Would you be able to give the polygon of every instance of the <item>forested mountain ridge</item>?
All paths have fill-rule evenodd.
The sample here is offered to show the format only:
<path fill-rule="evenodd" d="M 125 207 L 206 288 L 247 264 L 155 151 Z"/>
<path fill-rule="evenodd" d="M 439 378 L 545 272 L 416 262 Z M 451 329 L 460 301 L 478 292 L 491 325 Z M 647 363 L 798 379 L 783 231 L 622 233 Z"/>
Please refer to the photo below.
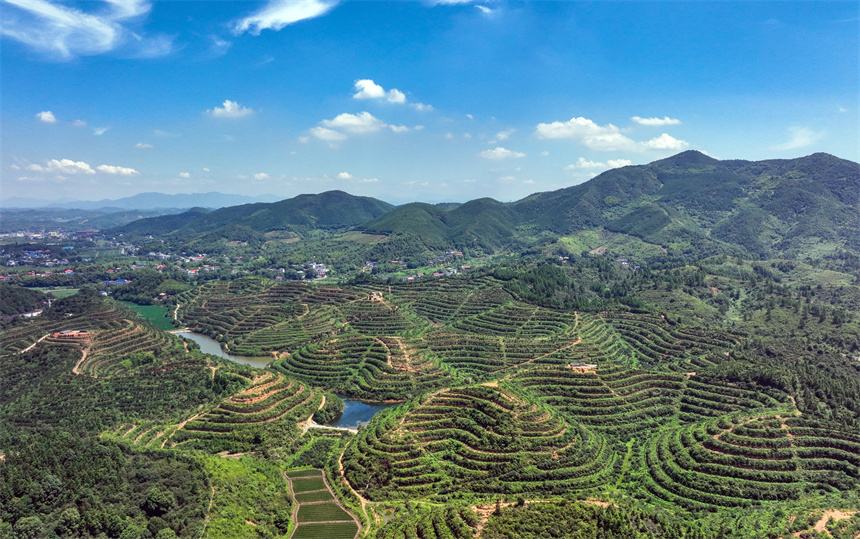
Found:
<path fill-rule="evenodd" d="M 392 209 L 392 205 L 374 198 L 354 196 L 341 191 L 329 191 L 314 195 L 307 194 L 273 203 L 255 203 L 223 208 L 210 212 L 197 208 L 176 216 L 158 217 L 107 230 L 107 234 L 122 234 L 126 233 L 188 235 L 215 233 L 223 229 L 225 237 L 230 237 L 229 227 L 239 227 L 259 234 L 277 230 L 293 231 L 303 228 L 340 228 L 354 226 L 372 219 Z"/>
<path fill-rule="evenodd" d="M 410 252 L 430 252 L 449 247 L 511 252 L 550 244 L 560 238 L 589 231 L 621 235 L 634 242 L 644 242 L 673 255 L 692 254 L 703 255 L 726 254 L 746 258 L 803 257 L 845 249 L 860 252 L 860 220 L 857 201 L 860 196 L 860 164 L 821 153 L 795 159 L 754 161 L 718 160 L 696 151 L 687 151 L 652 163 L 609 170 L 582 184 L 549 192 L 536 193 L 514 203 L 502 203 L 486 197 L 458 205 L 433 205 L 417 202 L 395 207 L 379 200 L 335 191 L 297 197 L 273 203 L 248 204 L 211 211 L 196 208 L 182 214 L 145 219 L 105 231 L 109 234 L 161 235 L 209 246 L 230 241 L 263 242 L 277 234 L 284 237 L 308 239 L 311 231 L 343 231 L 352 227 L 365 233 L 397 236 L 410 245 Z"/>
<path fill-rule="evenodd" d="M 535 194 L 513 204 L 523 221 L 563 235 L 594 227 L 627 234 L 667 248 L 690 249 L 744 254 L 760 257 L 808 254 L 815 249 L 833 250 L 838 247 L 857 249 L 860 230 L 857 205 L 860 194 L 860 164 L 821 153 L 796 159 L 759 161 L 720 161 L 695 151 L 688 151 L 647 165 L 625 167 L 608 171 L 583 184 L 555 191 Z"/>

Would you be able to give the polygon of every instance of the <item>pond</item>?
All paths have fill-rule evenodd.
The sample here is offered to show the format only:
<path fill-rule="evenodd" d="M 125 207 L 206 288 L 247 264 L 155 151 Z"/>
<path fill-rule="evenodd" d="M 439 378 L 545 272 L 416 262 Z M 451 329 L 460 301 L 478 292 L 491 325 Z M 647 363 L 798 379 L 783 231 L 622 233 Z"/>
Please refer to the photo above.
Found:
<path fill-rule="evenodd" d="M 262 357 L 248 357 L 231 355 L 222 350 L 220 343 L 209 337 L 204 335 L 191 332 L 181 332 L 176 334 L 199 343 L 202 352 L 218 356 L 231 361 L 252 366 L 258 368 L 265 368 L 272 360 L 272 358 Z"/>
<path fill-rule="evenodd" d="M 373 416 L 380 411 L 397 405 L 400 403 L 369 403 L 351 399 L 343 395 L 338 395 L 344 402 L 345 409 L 343 414 L 328 425 L 334 427 L 348 428 L 357 427 L 368 423 Z"/>
<path fill-rule="evenodd" d="M 344 395 L 338 395 L 344 402 L 344 413 L 327 426 L 342 428 L 354 428 L 368 423 L 373 416 L 380 411 L 397 405 L 400 403 L 389 403 L 365 402 L 349 398 Z M 202 352 L 221 357 L 228 360 L 258 368 L 265 368 L 273 360 L 265 357 L 259 358 L 230 355 L 223 351 L 219 342 L 207 336 L 191 332 L 181 332 L 176 334 L 199 343 Z"/>

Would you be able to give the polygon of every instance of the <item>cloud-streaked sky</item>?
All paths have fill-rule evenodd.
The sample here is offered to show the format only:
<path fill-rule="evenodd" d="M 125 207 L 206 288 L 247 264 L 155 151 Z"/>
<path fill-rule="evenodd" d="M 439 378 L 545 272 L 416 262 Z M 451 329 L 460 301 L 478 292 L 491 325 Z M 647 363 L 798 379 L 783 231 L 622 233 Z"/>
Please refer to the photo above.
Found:
<path fill-rule="evenodd" d="M 0 66 L 0 178 L 3 197 L 102 199 L 129 196 L 140 192 L 273 194 L 285 197 L 337 189 L 399 203 L 410 201 L 463 201 L 487 195 L 504 201 L 580 183 L 609 168 L 645 163 L 692 148 L 722 159 L 792 158 L 820 151 L 860 161 L 860 8 L 857 2 L 579 2 L 433 1 L 369 2 L 325 0 L 154 2 L 147 0 L 86 1 L 0 0 Z"/>

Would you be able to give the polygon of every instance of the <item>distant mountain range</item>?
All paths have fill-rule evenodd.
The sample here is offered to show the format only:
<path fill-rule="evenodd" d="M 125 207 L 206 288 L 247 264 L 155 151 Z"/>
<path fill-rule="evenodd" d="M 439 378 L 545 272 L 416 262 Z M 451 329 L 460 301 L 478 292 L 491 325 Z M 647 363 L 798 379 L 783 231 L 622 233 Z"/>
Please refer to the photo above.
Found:
<path fill-rule="evenodd" d="M 860 253 L 860 164 L 821 153 L 795 159 L 758 161 L 718 160 L 690 150 L 653 163 L 610 170 L 578 186 L 535 194 L 508 205 L 486 197 L 458 205 L 412 203 L 397 207 L 373 198 L 353 196 L 340 191 L 301 196 L 279 202 L 248 204 L 211 211 L 197 208 L 181 214 L 144 219 L 110 230 L 114 233 L 174 235 L 205 235 L 209 238 L 243 239 L 276 231 L 289 231 L 299 236 L 311 229 L 356 229 L 373 234 L 398 235 L 433 249 L 443 246 L 516 249 L 587 231 L 622 235 L 678 255 L 686 252 L 735 254 L 747 257 L 808 256 L 847 248 Z"/>
<path fill-rule="evenodd" d="M 178 194 L 170 195 L 159 193 L 142 193 L 132 196 L 113 200 L 109 199 L 94 201 L 67 200 L 48 202 L 42 199 L 15 197 L 0 200 L 0 206 L 7 208 L 53 208 L 94 210 L 107 208 L 121 210 L 180 209 L 196 207 L 203 207 L 213 209 L 256 202 L 274 202 L 280 198 L 274 195 L 263 195 L 255 197 L 240 195 L 211 192 L 196 194 Z"/>

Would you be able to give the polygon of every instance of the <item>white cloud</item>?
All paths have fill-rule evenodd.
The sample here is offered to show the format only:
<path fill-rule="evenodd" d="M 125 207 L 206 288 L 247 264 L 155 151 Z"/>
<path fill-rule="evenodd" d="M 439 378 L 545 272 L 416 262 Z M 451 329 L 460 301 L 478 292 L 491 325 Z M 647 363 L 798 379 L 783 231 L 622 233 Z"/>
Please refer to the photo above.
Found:
<path fill-rule="evenodd" d="M 298 138 L 298 142 L 301 144 L 306 144 L 309 142 L 310 138 L 306 136 L 299 136 Z M 321 129 L 323 128 L 318 128 Z"/>
<path fill-rule="evenodd" d="M 613 160 L 607 160 L 607 165 L 612 168 L 619 168 L 627 166 L 631 166 L 633 164 L 631 160 L 625 159 L 617 159 Z"/>
<path fill-rule="evenodd" d="M 373 82 L 375 81 L 368 79 L 362 79 L 355 82 L 354 86 L 358 92 L 352 96 L 355 99 L 377 99 L 385 97 L 386 93 L 383 87 Z"/>
<path fill-rule="evenodd" d="M 380 180 L 377 178 L 367 178 L 360 180 L 364 183 L 378 183 Z"/>
<path fill-rule="evenodd" d="M 406 132 L 410 129 L 407 126 L 403 125 L 398 126 L 392 125 L 387 126 L 394 132 L 397 133 Z"/>
<path fill-rule="evenodd" d="M 252 176 L 256 180 L 263 180 L 270 179 L 270 176 L 266 173 L 264 173 L 260 172 L 262 173 L 257 173 Z"/>
<path fill-rule="evenodd" d="M 211 172 L 211 170 L 209 168 L 205 167 L 202 168 L 203 171 L 209 173 L 207 172 Z"/>
<path fill-rule="evenodd" d="M 516 131 L 512 128 L 498 132 L 495 136 L 496 140 L 502 141 L 507 140 L 510 136 L 512 134 Z"/>
<path fill-rule="evenodd" d="M 50 159 L 44 166 L 36 164 L 31 164 L 26 167 L 27 170 L 38 172 L 70 174 L 95 174 L 95 170 L 88 164 L 82 161 L 75 161 L 68 159 Z"/>
<path fill-rule="evenodd" d="M 848 111 L 847 109 L 843 107 L 839 107 L 838 111 L 841 113 L 844 113 Z"/>
<path fill-rule="evenodd" d="M 444 138 L 450 140 L 454 138 L 454 135 L 451 133 L 449 132 L 444 134 Z"/>
<path fill-rule="evenodd" d="M 471 114 L 466 114 L 466 117 L 471 120 L 472 119 L 474 119 L 473 115 Z"/>
<path fill-rule="evenodd" d="M 475 183 L 478 181 L 475 179 L 467 179 L 462 181 L 464 182 L 462 183 Z"/>
<path fill-rule="evenodd" d="M 550 152 L 546 151 L 542 151 L 540 154 L 540 155 L 545 157 L 550 155 Z"/>
<path fill-rule="evenodd" d="M 580 138 L 619 133 L 620 130 L 615 126 L 611 124 L 605 126 L 601 126 L 588 119 L 581 117 L 577 117 L 565 122 L 556 121 L 551 123 L 541 123 L 536 126 L 536 134 L 541 138 L 557 139 L 562 138 Z"/>
<path fill-rule="evenodd" d="M 108 129 L 109 131 L 109 127 L 97 127 L 99 128 L 94 128 L 93 133 L 96 136 L 100 136 L 104 134 Z"/>
<path fill-rule="evenodd" d="M 494 10 L 485 6 L 477 5 L 478 6 L 474 6 L 484 15 L 490 15 L 494 13 Z"/>
<path fill-rule="evenodd" d="M 805 127 L 794 126 L 789 128 L 790 139 L 782 144 L 771 146 L 772 149 L 781 151 L 794 149 L 808 146 L 813 144 L 824 137 L 825 133 L 822 131 L 814 131 Z"/>
<path fill-rule="evenodd" d="M 415 125 L 413 129 L 416 131 L 421 131 L 425 129 L 425 126 L 421 125 Z"/>
<path fill-rule="evenodd" d="M 499 182 L 504 183 L 510 183 L 516 181 L 516 177 L 512 176 L 503 176 L 498 179 Z"/>
<path fill-rule="evenodd" d="M 149 149 L 154 147 L 152 144 L 140 142 L 134 145 L 134 147 L 138 149 Z"/>
<path fill-rule="evenodd" d="M 254 111 L 250 108 L 239 105 L 236 101 L 225 100 L 221 108 L 217 107 L 206 111 L 214 117 L 237 118 L 247 116 L 253 114 Z"/>
<path fill-rule="evenodd" d="M 649 126 L 653 126 L 676 125 L 681 124 L 680 120 L 671 118 L 667 116 L 660 118 L 654 117 L 648 118 L 644 118 L 637 116 L 635 116 L 630 119 L 641 125 Z"/>
<path fill-rule="evenodd" d="M 127 176 L 131 175 L 135 175 L 140 174 L 136 169 L 118 166 L 106 165 L 100 165 L 95 169 L 106 174 Z"/>
<path fill-rule="evenodd" d="M 632 140 L 619 132 L 611 133 L 597 134 L 583 137 L 580 142 L 585 146 L 590 149 L 602 151 L 635 151 L 638 145 Z"/>
<path fill-rule="evenodd" d="M 329 141 L 328 142 L 345 140 L 347 136 L 335 130 L 317 126 L 319 127 L 310 128 L 310 133 L 314 136 L 322 140 Z"/>
<path fill-rule="evenodd" d="M 184 178 L 190 178 L 191 176 L 191 174 L 187 172 L 180 172 L 179 175 L 179 177 Z"/>
<path fill-rule="evenodd" d="M 566 168 L 573 169 L 600 168 L 605 168 L 606 164 L 598 162 L 587 160 L 583 157 L 579 157 L 576 163 L 570 165 Z"/>
<path fill-rule="evenodd" d="M 22 43 L 39 52 L 61 60 L 68 60 L 78 56 L 99 54 L 113 50 L 122 44 L 129 44 L 135 57 L 162 55 L 173 51 L 173 37 L 161 35 L 153 37 L 136 34 L 120 24 L 129 19 L 135 19 L 147 13 L 151 8 L 150 0 L 111 0 L 79 4 L 80 7 L 92 8 L 90 12 L 46 0 L 6 0 L 3 25 L 0 33 Z"/>
<path fill-rule="evenodd" d="M 565 167 L 565 171 L 572 172 L 577 170 L 590 169 L 602 169 L 604 170 L 612 168 L 617 168 L 632 165 L 632 161 L 625 159 L 619 159 L 609 160 L 605 163 L 588 160 L 580 156 L 575 163 Z"/>
<path fill-rule="evenodd" d="M 396 89 L 393 89 L 388 92 L 387 100 L 392 103 L 402 104 L 406 102 L 406 97 L 404 93 Z"/>
<path fill-rule="evenodd" d="M 679 150 L 687 147 L 690 145 L 685 141 L 676 139 L 668 134 L 664 133 L 659 136 L 648 141 L 641 143 L 646 149 L 665 150 Z"/>
<path fill-rule="evenodd" d="M 434 107 L 428 104 L 420 103 L 410 103 L 409 106 L 420 112 L 429 112 L 434 110 Z"/>
<path fill-rule="evenodd" d="M 644 142 L 637 142 L 624 135 L 619 128 L 612 124 L 601 126 L 589 119 L 578 117 L 565 122 L 541 123 L 537 125 L 535 133 L 539 138 L 556 139 L 562 139 L 566 138 L 575 139 L 581 144 L 589 149 L 601 151 L 628 151 L 639 152 L 651 150 L 674 150 L 686 148 L 690 145 L 685 141 L 676 139 L 665 133 L 660 136 Z"/>
<path fill-rule="evenodd" d="M 337 176 L 338 179 L 345 180 L 349 180 L 353 178 L 354 177 L 350 174 L 346 172 L 340 172 Z"/>
<path fill-rule="evenodd" d="M 406 103 L 406 97 L 404 93 L 397 89 L 392 89 L 386 93 L 383 87 L 377 84 L 372 79 L 362 79 L 355 82 L 354 86 L 357 91 L 353 96 L 354 99 L 381 99 L 385 98 L 388 102 L 392 103 L 401 104 Z"/>
<path fill-rule="evenodd" d="M 348 132 L 358 134 L 375 132 L 386 127 L 386 123 L 374 117 L 369 112 L 361 112 L 357 114 L 342 113 L 330 120 L 324 120 L 320 123 L 325 127 L 337 129 L 342 129 Z"/>
<path fill-rule="evenodd" d="M 87 125 L 88 124 L 84 121 L 79 119 L 72 122 L 72 124 L 73 126 L 78 127 L 83 127 Z"/>
<path fill-rule="evenodd" d="M 520 158 L 525 157 L 524 153 L 506 149 L 501 147 L 497 147 L 492 150 L 485 150 L 479 153 L 478 155 L 483 158 L 493 160 L 499 160 L 509 158 Z"/>
<path fill-rule="evenodd" d="M 43 111 L 34 115 L 41 121 L 47 123 L 55 123 L 56 119 L 54 115 L 51 111 Z"/>
<path fill-rule="evenodd" d="M 241 34 L 247 31 L 253 35 L 259 35 L 261 31 L 265 29 L 280 30 L 286 26 L 303 20 L 315 18 L 326 14 L 337 5 L 337 1 L 325 0 L 271 0 L 263 9 L 236 22 L 233 29 L 236 34 Z"/>

